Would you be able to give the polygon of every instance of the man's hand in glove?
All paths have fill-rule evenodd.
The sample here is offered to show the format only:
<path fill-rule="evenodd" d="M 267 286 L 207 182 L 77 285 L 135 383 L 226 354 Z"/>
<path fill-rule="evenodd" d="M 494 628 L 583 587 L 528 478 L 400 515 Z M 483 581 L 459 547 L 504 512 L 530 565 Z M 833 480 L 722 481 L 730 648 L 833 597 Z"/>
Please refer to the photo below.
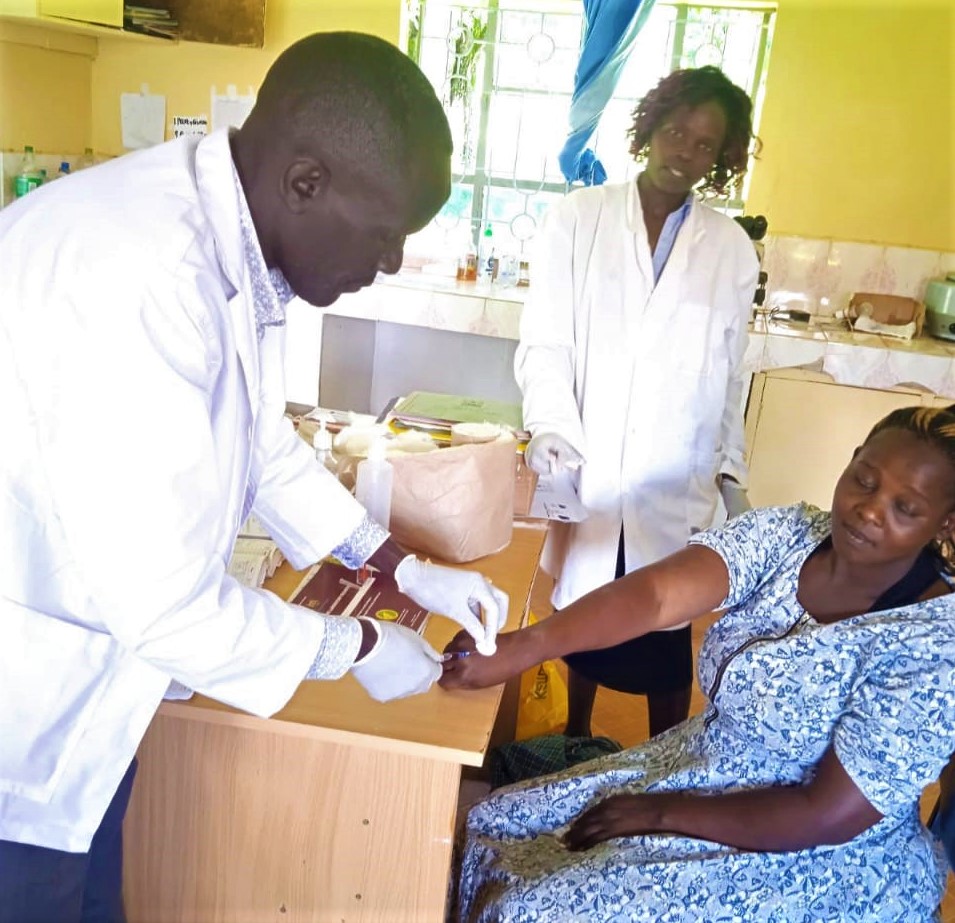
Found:
<path fill-rule="evenodd" d="M 446 616 L 461 625 L 475 640 L 478 651 L 486 655 L 493 654 L 496 649 L 496 639 L 499 629 L 506 623 L 508 608 L 508 595 L 495 587 L 478 573 L 431 564 L 420 560 L 413 555 L 407 555 L 395 569 L 394 574 L 399 589 L 428 611 Z"/>
<path fill-rule="evenodd" d="M 372 698 L 382 702 L 426 692 L 442 673 L 442 657 L 422 638 L 414 631 L 396 624 L 361 617 L 360 621 L 372 623 L 379 636 L 371 651 L 351 667 L 351 671 Z"/>

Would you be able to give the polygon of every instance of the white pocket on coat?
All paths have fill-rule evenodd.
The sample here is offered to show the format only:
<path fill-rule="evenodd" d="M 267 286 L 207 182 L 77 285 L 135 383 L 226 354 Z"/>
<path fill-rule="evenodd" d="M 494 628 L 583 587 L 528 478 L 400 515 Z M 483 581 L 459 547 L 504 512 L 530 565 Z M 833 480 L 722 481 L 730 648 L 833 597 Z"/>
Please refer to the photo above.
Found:
<path fill-rule="evenodd" d="M 44 803 L 49 801 L 76 745 L 84 733 L 109 682 L 109 665 L 116 655 L 116 642 L 111 637 L 25 607 L 8 599 L 0 599 L 0 619 L 6 640 L 0 651 L 0 779 L 0 791 Z"/>

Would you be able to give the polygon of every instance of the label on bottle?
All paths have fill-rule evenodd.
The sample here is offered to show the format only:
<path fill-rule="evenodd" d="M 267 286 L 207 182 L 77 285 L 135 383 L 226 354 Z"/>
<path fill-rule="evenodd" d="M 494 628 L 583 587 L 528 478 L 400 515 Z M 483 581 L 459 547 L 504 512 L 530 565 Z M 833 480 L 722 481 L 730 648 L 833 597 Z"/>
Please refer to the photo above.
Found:
<path fill-rule="evenodd" d="M 41 177 L 36 174 L 18 174 L 14 180 L 14 194 L 15 198 L 20 198 L 41 185 Z"/>

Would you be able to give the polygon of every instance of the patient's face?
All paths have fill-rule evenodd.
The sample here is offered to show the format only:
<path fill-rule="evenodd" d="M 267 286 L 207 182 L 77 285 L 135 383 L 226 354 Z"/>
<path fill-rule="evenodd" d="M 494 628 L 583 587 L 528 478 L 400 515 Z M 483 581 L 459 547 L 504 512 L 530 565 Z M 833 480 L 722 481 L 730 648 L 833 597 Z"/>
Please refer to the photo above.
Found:
<path fill-rule="evenodd" d="M 861 447 L 837 483 L 833 500 L 833 545 L 837 552 L 848 560 L 869 564 L 887 564 L 914 557 L 935 538 L 951 535 L 955 524 L 955 467 L 941 450 L 906 430 L 891 428 L 877 434 Z"/>

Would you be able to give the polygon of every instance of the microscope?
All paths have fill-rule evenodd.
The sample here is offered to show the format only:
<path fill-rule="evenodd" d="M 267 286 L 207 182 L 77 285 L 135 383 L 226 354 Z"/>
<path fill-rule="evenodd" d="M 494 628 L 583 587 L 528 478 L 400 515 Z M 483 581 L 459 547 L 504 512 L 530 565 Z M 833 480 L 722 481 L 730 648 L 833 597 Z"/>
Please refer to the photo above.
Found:
<path fill-rule="evenodd" d="M 751 216 L 741 215 L 733 219 L 741 226 L 753 243 L 761 268 L 764 254 L 764 245 L 762 241 L 768 229 L 768 222 L 765 216 L 761 215 Z M 757 285 L 753 300 L 753 316 L 754 320 L 759 307 L 764 304 L 766 296 L 766 285 L 768 278 L 767 273 L 760 268 Z"/>

